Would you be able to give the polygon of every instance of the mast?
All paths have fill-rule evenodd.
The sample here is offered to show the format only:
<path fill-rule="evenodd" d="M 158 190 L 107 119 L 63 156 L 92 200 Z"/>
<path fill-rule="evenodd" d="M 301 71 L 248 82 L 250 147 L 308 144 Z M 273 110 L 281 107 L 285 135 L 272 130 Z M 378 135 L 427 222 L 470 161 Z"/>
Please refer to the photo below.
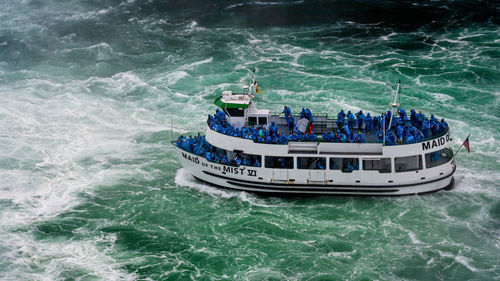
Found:
<path fill-rule="evenodd" d="M 385 117 L 386 113 L 384 112 L 382 113 L 383 123 L 383 146 L 385 146 L 385 138 L 386 140 L 385 136 L 386 134 L 385 125 Z"/>
<path fill-rule="evenodd" d="M 257 85 L 255 77 L 255 69 L 252 71 L 253 73 L 251 77 L 251 81 L 249 85 L 248 86 L 248 94 L 251 102 L 254 96 L 253 94 L 253 90 L 256 89 L 256 85 Z"/>
<path fill-rule="evenodd" d="M 390 106 L 392 106 L 391 115 L 389 122 L 388 129 L 392 128 L 391 127 L 392 120 L 394 115 L 394 111 L 396 107 L 399 107 L 399 93 L 400 85 L 401 81 L 399 80 L 398 79 L 398 83 L 396 92 L 394 98 L 394 100 L 391 104 L 390 102 Z"/>

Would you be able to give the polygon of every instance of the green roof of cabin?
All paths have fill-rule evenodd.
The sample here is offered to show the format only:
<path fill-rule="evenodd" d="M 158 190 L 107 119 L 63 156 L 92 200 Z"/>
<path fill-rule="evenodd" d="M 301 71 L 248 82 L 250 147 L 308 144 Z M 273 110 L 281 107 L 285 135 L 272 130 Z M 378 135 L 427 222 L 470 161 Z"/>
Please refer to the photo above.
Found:
<path fill-rule="evenodd" d="M 225 103 L 221 101 L 221 97 L 218 97 L 214 102 L 215 105 L 221 108 L 248 108 L 249 105 L 247 104 L 243 104 L 229 103 Z"/>

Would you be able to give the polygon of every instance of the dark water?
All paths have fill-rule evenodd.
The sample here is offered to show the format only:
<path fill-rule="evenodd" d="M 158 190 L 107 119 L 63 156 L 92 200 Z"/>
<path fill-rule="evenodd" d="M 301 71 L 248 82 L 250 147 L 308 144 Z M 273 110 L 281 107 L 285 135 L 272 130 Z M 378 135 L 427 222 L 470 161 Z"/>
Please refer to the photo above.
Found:
<path fill-rule="evenodd" d="M 500 162 L 500 113 L 500 3 L 489 1 L 49 1 L 5 1 L 0 3 L 0 238 L 0 280 L 290 280 L 494 280 L 500 278 Z M 418 197 L 386 198 L 317 197 L 307 198 L 277 198 L 224 190 L 198 183 L 182 169 L 169 143 L 173 124 L 173 136 L 203 131 L 206 114 L 216 109 L 212 102 L 225 89 L 237 90 L 255 68 L 262 93 L 256 100 L 259 106 L 277 110 L 287 103 L 295 112 L 305 105 L 315 112 L 337 113 L 341 108 L 380 112 L 387 109 L 389 86 L 402 79 L 402 105 L 446 118 L 451 127 L 456 149 L 470 131 L 472 153 L 457 155 L 456 189 Z"/>

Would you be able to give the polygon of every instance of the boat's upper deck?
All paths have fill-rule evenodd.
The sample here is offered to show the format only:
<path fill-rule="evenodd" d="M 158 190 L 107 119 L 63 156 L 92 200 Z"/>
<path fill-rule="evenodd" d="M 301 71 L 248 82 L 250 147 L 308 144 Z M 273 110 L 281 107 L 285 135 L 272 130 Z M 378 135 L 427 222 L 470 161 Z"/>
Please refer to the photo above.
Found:
<path fill-rule="evenodd" d="M 210 117 L 207 121 L 210 128 L 223 134 L 241 138 L 251 139 L 255 142 L 261 143 L 286 144 L 290 141 L 315 142 L 377 143 L 383 142 L 383 129 L 388 127 L 391 122 L 390 129 L 386 129 L 385 140 L 385 145 L 396 145 L 422 142 L 438 138 L 447 134 L 449 128 L 445 121 L 438 122 L 434 116 L 427 118 L 422 114 L 420 121 L 415 118 L 403 118 L 398 114 L 394 115 L 392 119 L 383 117 L 385 114 L 362 119 L 359 124 L 357 119 L 352 120 L 332 118 L 326 114 L 316 114 L 306 119 L 303 115 L 295 114 L 289 114 L 286 118 L 284 114 L 276 113 L 271 114 L 265 124 L 256 125 L 255 123 L 247 122 L 235 126 L 223 119 L 222 112 L 218 110 L 214 117 Z M 297 129 L 302 125 L 302 130 Z"/>

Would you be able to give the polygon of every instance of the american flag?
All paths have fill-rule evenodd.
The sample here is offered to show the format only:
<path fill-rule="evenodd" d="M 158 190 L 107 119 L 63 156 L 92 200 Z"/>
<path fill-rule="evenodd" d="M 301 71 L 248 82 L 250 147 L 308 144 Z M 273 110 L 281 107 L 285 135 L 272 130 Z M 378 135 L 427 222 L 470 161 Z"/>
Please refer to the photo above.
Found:
<path fill-rule="evenodd" d="M 463 146 L 467 149 L 468 153 L 470 153 L 469 138 L 469 136 L 468 136 L 463 143 Z"/>

